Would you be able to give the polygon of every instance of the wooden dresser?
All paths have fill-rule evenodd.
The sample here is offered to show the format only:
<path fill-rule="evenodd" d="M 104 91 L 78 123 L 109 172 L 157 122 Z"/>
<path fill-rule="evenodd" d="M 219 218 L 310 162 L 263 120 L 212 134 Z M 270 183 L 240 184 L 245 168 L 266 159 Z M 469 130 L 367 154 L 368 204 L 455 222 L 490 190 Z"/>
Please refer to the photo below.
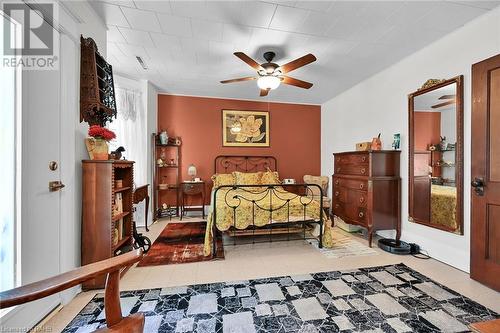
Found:
<path fill-rule="evenodd" d="M 396 237 L 399 241 L 401 226 L 401 190 L 400 167 L 400 151 L 356 151 L 354 152 L 334 153 L 334 172 L 332 184 L 332 214 L 342 219 L 347 223 L 361 226 L 367 229 L 370 248 L 372 241 L 373 233 L 378 230 L 387 230 L 394 229 L 398 232 Z"/>
<path fill-rule="evenodd" d="M 132 237 L 133 203 L 133 161 L 117 160 L 82 160 L 82 174 L 83 178 L 82 187 L 82 218 L 81 241 L 81 265 L 86 265 L 110 258 L 116 255 L 130 250 L 133 241 Z M 104 288 L 106 276 L 103 275 L 86 281 L 82 284 L 83 290 Z M 118 205 L 120 209 L 112 209 Z"/>

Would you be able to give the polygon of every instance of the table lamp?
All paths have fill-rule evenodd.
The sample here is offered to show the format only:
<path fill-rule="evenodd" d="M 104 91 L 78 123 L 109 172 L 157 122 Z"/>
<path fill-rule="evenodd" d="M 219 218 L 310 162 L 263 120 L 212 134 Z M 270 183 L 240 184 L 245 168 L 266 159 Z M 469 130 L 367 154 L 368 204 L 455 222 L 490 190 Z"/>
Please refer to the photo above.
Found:
<path fill-rule="evenodd" d="M 188 175 L 192 177 L 192 181 L 196 180 L 195 179 L 195 178 L 197 171 L 196 167 L 192 164 L 190 164 L 187 170 Z"/>

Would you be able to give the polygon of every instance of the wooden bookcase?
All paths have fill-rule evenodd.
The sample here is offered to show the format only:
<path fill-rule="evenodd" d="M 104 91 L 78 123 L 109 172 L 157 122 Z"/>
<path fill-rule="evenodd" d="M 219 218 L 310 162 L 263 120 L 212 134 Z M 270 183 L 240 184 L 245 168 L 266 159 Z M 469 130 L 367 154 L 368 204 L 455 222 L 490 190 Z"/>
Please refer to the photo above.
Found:
<path fill-rule="evenodd" d="M 132 244 L 133 196 L 133 161 L 117 160 L 82 160 L 82 167 L 83 182 L 82 187 L 82 213 L 81 266 L 113 257 L 119 252 L 125 252 L 130 250 Z M 83 290 L 104 288 L 105 283 L 105 275 L 83 283 Z M 114 209 L 115 202 L 121 195 L 122 211 L 117 213 Z M 122 184 L 118 189 L 116 185 L 116 180 L 121 180 Z M 119 229 L 121 234 L 116 235 Z"/>
<path fill-rule="evenodd" d="M 168 217 L 162 213 L 162 204 L 161 199 L 167 197 L 169 200 L 168 205 L 172 207 L 172 203 L 175 204 L 175 215 L 180 217 L 180 180 L 181 154 L 180 150 L 181 144 L 177 144 L 173 142 L 166 144 L 161 144 L 157 135 L 153 132 L 152 139 L 153 188 L 153 199 L 154 215 L 153 217 L 155 221 L 163 217 Z M 158 160 L 162 158 L 162 150 L 165 155 L 165 163 L 162 167 L 158 164 Z M 174 163 L 169 163 L 170 159 L 174 159 Z M 172 199 L 171 195 L 175 195 L 175 199 Z M 165 183 L 169 185 L 159 186 Z"/>

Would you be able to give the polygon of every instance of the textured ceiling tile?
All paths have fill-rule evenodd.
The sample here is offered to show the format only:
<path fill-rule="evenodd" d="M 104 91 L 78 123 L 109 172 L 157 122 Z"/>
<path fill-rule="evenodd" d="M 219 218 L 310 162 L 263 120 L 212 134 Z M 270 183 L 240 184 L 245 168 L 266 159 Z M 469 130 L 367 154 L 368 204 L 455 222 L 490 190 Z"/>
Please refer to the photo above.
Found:
<path fill-rule="evenodd" d="M 203 20 L 193 19 L 191 23 L 193 31 L 193 36 L 199 39 L 203 39 L 215 41 L 222 41 L 223 27 L 222 23 Z"/>
<path fill-rule="evenodd" d="M 140 1 L 135 1 L 135 4 L 137 8 L 145 10 L 149 10 L 154 12 L 165 13 L 169 14 L 171 11 L 170 1 L 152 1 L 138 0 Z"/>
<path fill-rule="evenodd" d="M 153 47 L 154 45 L 149 33 L 147 32 L 125 28 L 119 27 L 118 29 L 124 37 L 128 44 L 130 44 L 148 47 Z"/>
<path fill-rule="evenodd" d="M 157 14 L 158 19 L 160 23 L 161 28 L 164 33 L 174 35 L 185 37 L 191 37 L 193 36 L 192 32 L 190 19 L 184 17 L 180 17 L 166 14 Z"/>
<path fill-rule="evenodd" d="M 122 11 L 130 25 L 134 29 L 155 32 L 162 32 L 157 18 L 154 12 L 135 9 L 131 8 L 123 7 Z"/>
<path fill-rule="evenodd" d="M 270 24 L 270 28 L 285 31 L 296 31 L 301 26 L 308 15 L 310 11 L 291 7 L 278 6 Z"/>
<path fill-rule="evenodd" d="M 114 25 L 124 27 L 130 27 L 128 22 L 122 12 L 120 7 L 118 6 L 106 3 L 100 2 L 94 1 L 96 2 L 90 2 L 91 6 L 95 9 L 99 16 L 104 20 L 105 24 L 110 25 Z"/>

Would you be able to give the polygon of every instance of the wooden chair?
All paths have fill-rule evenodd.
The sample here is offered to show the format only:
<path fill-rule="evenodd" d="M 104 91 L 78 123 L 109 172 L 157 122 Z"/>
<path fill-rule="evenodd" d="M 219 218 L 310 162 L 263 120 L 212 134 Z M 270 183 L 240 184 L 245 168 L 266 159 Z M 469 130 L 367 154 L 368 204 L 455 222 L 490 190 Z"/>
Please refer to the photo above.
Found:
<path fill-rule="evenodd" d="M 150 184 L 147 184 L 136 188 L 134 192 L 133 199 L 134 199 L 133 203 L 136 204 L 140 203 L 141 201 L 145 200 L 145 227 L 146 231 L 149 231 L 148 224 L 148 218 L 149 204 L 150 200 L 148 188 Z"/>
<path fill-rule="evenodd" d="M 331 199 L 326 195 L 328 187 L 329 181 L 329 177 L 325 176 L 304 175 L 303 178 L 304 183 L 309 184 L 315 184 L 320 186 L 322 190 L 322 194 L 318 188 L 313 186 L 309 187 L 312 193 L 311 194 L 312 198 L 316 200 L 321 200 L 321 196 L 323 196 L 323 208 L 327 217 L 329 216 L 329 212 L 331 205 Z"/>
<path fill-rule="evenodd" d="M 105 303 L 105 313 L 107 328 L 102 328 L 95 332 L 109 332 L 138 333 L 143 332 L 144 324 L 144 315 L 141 313 L 136 313 L 124 318 L 121 311 L 119 285 L 120 273 L 123 268 L 128 267 L 137 262 L 141 259 L 143 255 L 141 250 L 135 250 L 122 255 L 87 265 L 65 273 L 40 281 L 6 291 L 0 292 L 0 309 L 6 308 L 32 301 L 37 300 L 75 286 L 83 282 L 101 275 L 107 274 L 104 303 Z"/>

